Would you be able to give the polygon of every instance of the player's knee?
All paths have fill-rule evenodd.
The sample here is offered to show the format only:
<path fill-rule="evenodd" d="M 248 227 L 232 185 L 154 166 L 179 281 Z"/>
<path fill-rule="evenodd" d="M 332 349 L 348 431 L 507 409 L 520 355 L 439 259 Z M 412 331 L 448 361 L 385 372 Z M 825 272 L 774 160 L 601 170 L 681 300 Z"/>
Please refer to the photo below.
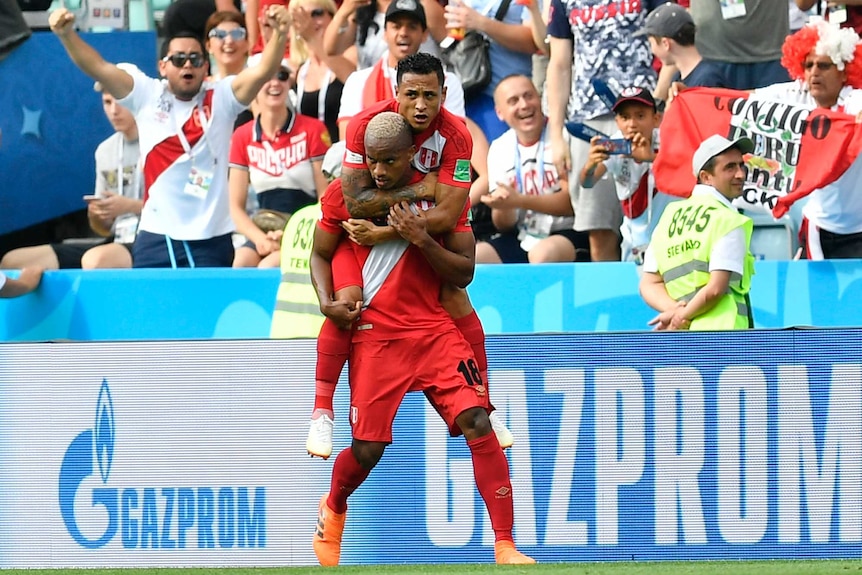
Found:
<path fill-rule="evenodd" d="M 474 407 L 463 412 L 456 418 L 456 422 L 467 440 L 471 440 L 491 433 L 492 429 L 488 415 L 486 410 L 480 407 Z"/>
<path fill-rule="evenodd" d="M 352 450 L 355 458 L 362 468 L 368 470 L 373 469 L 380 460 L 384 452 L 386 445 L 385 443 L 363 441 L 354 439 L 352 445 Z"/>

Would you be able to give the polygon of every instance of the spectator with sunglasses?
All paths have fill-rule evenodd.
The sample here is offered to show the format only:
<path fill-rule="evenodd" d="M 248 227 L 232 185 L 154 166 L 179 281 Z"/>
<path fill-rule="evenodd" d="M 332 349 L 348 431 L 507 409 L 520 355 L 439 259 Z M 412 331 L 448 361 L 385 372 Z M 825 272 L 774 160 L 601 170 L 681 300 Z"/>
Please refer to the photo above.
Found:
<path fill-rule="evenodd" d="M 246 212 L 249 183 L 255 190 L 260 208 L 288 217 L 302 207 L 315 203 L 325 190 L 327 182 L 322 172 L 322 161 L 330 143 L 326 126 L 317 119 L 296 113 L 288 103 L 290 73 L 284 64 L 272 79 L 263 85 L 254 101 L 258 112 L 256 121 L 246 123 L 235 131 L 231 139 L 229 178 L 231 213 L 237 230 L 249 240 L 236 250 L 233 267 L 276 267 L 280 265 L 280 245 L 284 224 L 275 230 L 262 230 Z"/>
<path fill-rule="evenodd" d="M 775 84 L 754 91 L 758 96 L 813 108 L 825 108 L 857 116 L 862 115 L 862 41 L 852 28 L 840 28 L 838 24 L 816 19 L 797 32 L 787 37 L 783 45 L 781 63 L 794 81 Z M 810 194 L 802 211 L 803 218 L 799 236 L 805 258 L 813 260 L 862 257 L 862 154 L 840 178 Z"/>
<path fill-rule="evenodd" d="M 190 33 L 180 33 L 165 40 L 158 65 L 162 79 L 151 78 L 138 71 L 129 72 L 107 61 L 74 30 L 75 14 L 61 7 L 49 16 L 49 24 L 74 63 L 85 73 L 101 83 L 104 89 L 134 114 L 138 126 L 140 147 L 144 169 L 145 202 L 133 251 L 133 267 L 227 267 L 232 266 L 234 251 L 231 237 L 234 227 L 230 214 L 226 166 L 235 117 L 252 102 L 262 86 L 276 74 L 286 45 L 290 17 L 282 6 L 273 6 L 266 15 L 274 31 L 258 65 L 216 82 L 205 82 L 209 67 L 202 39 Z"/>
<path fill-rule="evenodd" d="M 207 21 L 205 30 L 206 48 L 208 53 L 216 67 L 215 71 L 211 70 L 210 79 L 214 81 L 222 79 L 228 76 L 239 74 L 245 67 L 249 52 L 249 45 L 243 16 L 238 13 L 230 11 L 220 11 L 212 14 Z"/>
<path fill-rule="evenodd" d="M 293 22 L 290 59 L 297 72 L 296 82 L 297 108 L 300 113 L 318 119 L 326 124 L 332 141 L 339 141 L 337 120 L 344 86 L 349 75 L 356 70 L 357 60 L 357 51 L 354 45 L 343 53 L 331 56 L 326 53 L 323 44 L 324 34 L 336 10 L 336 6 L 333 0 L 290 0 L 289 9 Z"/>

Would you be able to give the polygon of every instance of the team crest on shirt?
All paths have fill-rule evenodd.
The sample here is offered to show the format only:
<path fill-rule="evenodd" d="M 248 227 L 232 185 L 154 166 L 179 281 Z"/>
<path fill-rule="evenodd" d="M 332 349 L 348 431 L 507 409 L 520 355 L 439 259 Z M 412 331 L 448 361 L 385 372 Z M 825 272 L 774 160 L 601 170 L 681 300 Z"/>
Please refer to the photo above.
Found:
<path fill-rule="evenodd" d="M 423 141 L 422 141 L 413 159 L 414 167 L 422 173 L 427 173 L 440 167 L 442 151 L 446 143 L 446 138 L 436 131 Z"/>
<path fill-rule="evenodd" d="M 167 92 L 163 92 L 160 96 L 156 104 L 157 111 L 156 116 L 157 120 L 162 121 L 166 121 L 169 117 L 172 111 L 173 103 L 170 96 Z"/>
<path fill-rule="evenodd" d="M 438 153 L 434 150 L 429 149 L 424 147 L 419 150 L 418 154 L 418 160 L 421 165 L 425 167 L 429 170 L 435 167 L 439 164 L 439 157 Z"/>

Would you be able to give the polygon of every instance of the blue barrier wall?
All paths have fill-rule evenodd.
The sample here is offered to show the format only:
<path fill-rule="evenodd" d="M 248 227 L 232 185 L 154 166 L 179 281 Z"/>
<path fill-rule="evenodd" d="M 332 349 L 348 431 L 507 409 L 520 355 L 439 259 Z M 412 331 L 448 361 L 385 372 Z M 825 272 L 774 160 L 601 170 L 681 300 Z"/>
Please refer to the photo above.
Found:
<path fill-rule="evenodd" d="M 108 270 L 47 272 L 38 291 L 23 298 L 0 300 L 0 341 L 151 339 L 267 338 L 279 275 L 279 270 Z M 636 268 L 626 263 L 477 266 L 475 279 L 468 291 L 488 334 L 648 330 L 646 323 L 655 315 L 639 298 Z M 795 261 L 759 261 L 751 295 L 757 328 L 779 328 L 795 326 L 841 327 L 862 325 L 862 268 L 858 260 L 813 262 Z"/>
<path fill-rule="evenodd" d="M 100 98 L 93 90 L 93 81 L 76 68 L 52 32 L 37 32 L 0 63 L 0 187 L 0 235 L 86 208 L 81 195 L 92 194 L 94 183 L 94 153 L 97 145 L 113 131 L 102 110 Z M 148 74 L 156 74 L 155 32 L 115 32 L 108 34 L 82 34 L 83 38 L 97 49 L 109 61 L 134 63 Z"/>

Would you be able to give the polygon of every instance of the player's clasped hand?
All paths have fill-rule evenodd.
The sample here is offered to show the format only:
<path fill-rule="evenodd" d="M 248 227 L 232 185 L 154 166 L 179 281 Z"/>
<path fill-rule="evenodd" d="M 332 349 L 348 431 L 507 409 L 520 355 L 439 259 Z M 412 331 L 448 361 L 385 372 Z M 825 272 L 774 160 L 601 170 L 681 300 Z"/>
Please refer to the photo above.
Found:
<path fill-rule="evenodd" d="M 414 244 L 419 245 L 428 238 L 425 214 L 407 201 L 403 201 L 398 204 L 393 205 L 390 209 L 390 214 L 388 218 L 388 223 L 406 240 Z"/>
<path fill-rule="evenodd" d="M 354 306 L 353 302 L 341 299 L 342 300 L 332 300 L 321 305 L 321 312 L 328 318 L 335 323 L 338 328 L 344 330 L 350 329 L 352 325 L 359 317 L 362 306 L 362 301 L 357 301 Z"/>
<path fill-rule="evenodd" d="M 377 243 L 377 232 L 382 228 L 369 220 L 361 219 L 354 219 L 352 218 L 342 223 L 343 229 L 347 232 L 349 239 L 359 245 L 371 246 Z"/>

